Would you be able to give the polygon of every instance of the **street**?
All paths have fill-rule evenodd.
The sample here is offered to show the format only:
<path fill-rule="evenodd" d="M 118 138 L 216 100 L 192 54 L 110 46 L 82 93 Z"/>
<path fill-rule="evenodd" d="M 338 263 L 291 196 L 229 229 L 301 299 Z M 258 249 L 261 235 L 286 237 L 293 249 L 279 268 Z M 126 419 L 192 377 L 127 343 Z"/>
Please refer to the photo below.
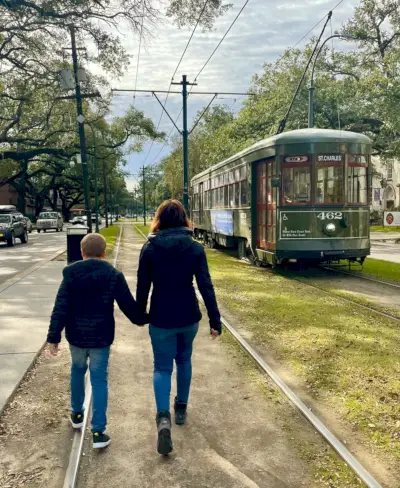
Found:
<path fill-rule="evenodd" d="M 379 242 L 372 242 L 371 251 L 371 257 L 377 259 L 388 261 L 396 263 L 400 263 L 400 244 Z"/>
<path fill-rule="evenodd" d="M 25 270 L 31 266 L 45 259 L 59 251 L 61 253 L 66 246 L 66 234 L 64 229 L 64 232 L 58 233 L 54 231 L 39 234 L 34 230 L 29 236 L 28 244 L 21 244 L 18 239 L 15 247 L 10 248 L 5 244 L 0 244 L 0 285 L 17 273 Z"/>

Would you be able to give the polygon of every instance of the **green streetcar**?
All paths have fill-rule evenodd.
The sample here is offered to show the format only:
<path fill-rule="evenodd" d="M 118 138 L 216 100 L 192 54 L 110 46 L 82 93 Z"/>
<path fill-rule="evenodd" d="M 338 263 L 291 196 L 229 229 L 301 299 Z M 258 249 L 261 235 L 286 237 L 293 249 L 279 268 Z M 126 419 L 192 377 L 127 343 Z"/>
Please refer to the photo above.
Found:
<path fill-rule="evenodd" d="M 317 129 L 303 129 L 283 133 L 263 140 L 195 176 L 191 182 L 191 213 L 196 237 L 212 247 L 216 244 L 226 247 L 238 248 L 240 257 L 248 256 L 258 263 L 282 264 L 290 260 L 320 262 L 329 262 L 343 260 L 363 262 L 370 253 L 369 212 L 371 188 L 371 140 L 365 135 L 345 131 Z"/>

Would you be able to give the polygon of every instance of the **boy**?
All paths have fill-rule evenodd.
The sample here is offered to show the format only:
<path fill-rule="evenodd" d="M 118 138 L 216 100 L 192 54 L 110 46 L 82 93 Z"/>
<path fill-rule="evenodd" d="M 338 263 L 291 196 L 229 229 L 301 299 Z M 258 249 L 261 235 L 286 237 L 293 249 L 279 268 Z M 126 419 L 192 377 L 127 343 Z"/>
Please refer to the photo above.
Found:
<path fill-rule="evenodd" d="M 51 319 L 47 340 L 52 355 L 56 357 L 63 327 L 70 349 L 72 362 L 71 373 L 71 423 L 74 428 L 81 428 L 83 424 L 84 380 L 89 361 L 90 378 L 93 392 L 93 409 L 92 422 L 93 448 L 103 448 L 109 445 L 111 441 L 110 437 L 105 433 L 108 396 L 108 387 L 107 382 L 110 347 L 113 342 L 115 330 L 114 311 L 114 300 L 116 300 L 123 313 L 135 324 L 144 325 L 148 319 L 147 315 L 140 313 L 123 274 L 104 260 L 106 249 L 106 241 L 102 235 L 94 233 L 86 235 L 80 244 L 83 260 L 66 267 L 63 272 L 63 279 L 58 292 Z"/>

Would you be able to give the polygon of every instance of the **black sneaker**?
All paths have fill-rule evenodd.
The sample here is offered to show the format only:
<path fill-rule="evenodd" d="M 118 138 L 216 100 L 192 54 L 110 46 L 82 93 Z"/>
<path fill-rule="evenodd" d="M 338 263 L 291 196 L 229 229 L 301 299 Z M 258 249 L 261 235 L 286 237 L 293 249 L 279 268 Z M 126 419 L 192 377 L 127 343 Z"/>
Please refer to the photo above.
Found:
<path fill-rule="evenodd" d="M 171 436 L 171 417 L 169 411 L 162 411 L 157 414 L 156 419 L 158 431 L 158 440 L 157 449 L 158 453 L 166 456 L 172 452 L 173 448 Z"/>
<path fill-rule="evenodd" d="M 74 429 L 80 429 L 83 425 L 84 417 L 84 413 L 82 412 L 78 412 L 80 413 L 72 413 L 70 417 L 70 420 L 72 425 Z"/>
<path fill-rule="evenodd" d="M 186 420 L 187 412 L 187 404 L 183 403 L 179 403 L 177 400 L 177 397 L 175 397 L 174 410 L 175 408 L 175 421 L 176 425 L 184 425 Z"/>
<path fill-rule="evenodd" d="M 94 432 L 93 435 L 93 448 L 95 449 L 99 449 L 107 447 L 111 442 L 111 438 L 106 434 L 101 432 Z"/>

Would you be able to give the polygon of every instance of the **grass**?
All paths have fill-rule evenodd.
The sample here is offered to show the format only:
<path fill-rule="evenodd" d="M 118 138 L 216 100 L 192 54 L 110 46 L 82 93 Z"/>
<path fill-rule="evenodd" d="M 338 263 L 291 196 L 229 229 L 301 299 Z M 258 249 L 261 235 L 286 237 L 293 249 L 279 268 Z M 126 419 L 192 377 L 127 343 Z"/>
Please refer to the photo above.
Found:
<path fill-rule="evenodd" d="M 208 251 L 208 258 L 211 272 L 218 298 L 244 327 L 252 332 L 253 342 L 265 345 L 274 351 L 278 359 L 304 380 L 311 394 L 328 402 L 341 417 L 349 422 L 353 428 L 362 432 L 369 438 L 370 443 L 389 454 L 393 461 L 400 459 L 400 393 L 400 363 L 398 348 L 399 326 L 393 321 L 358 309 L 351 305 L 284 278 L 244 264 L 236 259 L 215 251 Z"/>
<path fill-rule="evenodd" d="M 378 278 L 385 281 L 389 281 L 393 282 L 400 283 L 400 264 L 371 258 L 367 258 L 365 262 L 364 262 L 362 274 L 370 275 L 375 278 Z M 353 273 L 358 275 L 358 272 Z"/>
<path fill-rule="evenodd" d="M 117 242 L 119 233 L 120 231 L 120 226 L 114 225 L 107 227 L 100 230 L 100 234 L 102 234 L 105 238 L 107 242 L 107 256 L 111 255 Z"/>
<path fill-rule="evenodd" d="M 371 232 L 378 232 L 391 233 L 396 232 L 400 233 L 400 227 L 376 226 L 371 226 L 370 228 Z"/>
<path fill-rule="evenodd" d="M 150 230 L 150 226 L 149 224 L 145 225 L 142 223 L 134 223 L 134 227 L 135 227 L 145 234 L 147 236 L 149 234 Z"/>

